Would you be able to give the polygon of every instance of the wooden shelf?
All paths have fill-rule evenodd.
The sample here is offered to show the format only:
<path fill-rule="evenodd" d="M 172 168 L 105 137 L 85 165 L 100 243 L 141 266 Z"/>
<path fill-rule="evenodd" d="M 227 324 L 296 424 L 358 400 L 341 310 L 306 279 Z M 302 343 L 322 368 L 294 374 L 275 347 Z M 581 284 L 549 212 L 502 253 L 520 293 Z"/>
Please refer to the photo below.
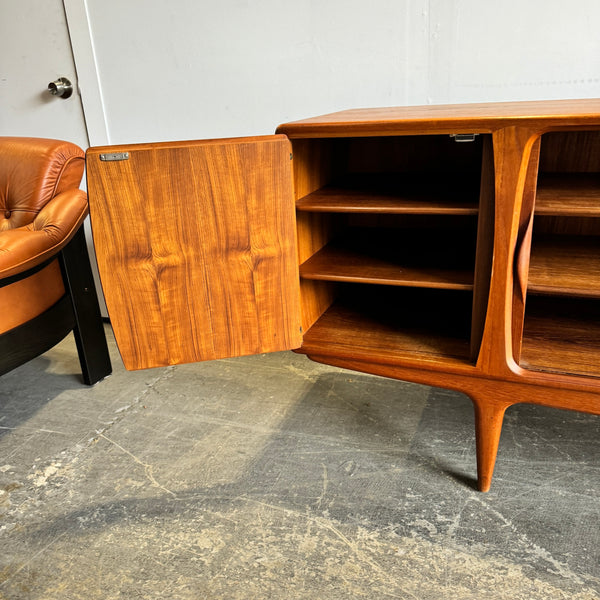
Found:
<path fill-rule="evenodd" d="M 314 355 L 347 357 L 383 362 L 452 361 L 469 362 L 469 344 L 471 293 L 458 292 L 389 288 L 380 288 L 379 293 L 362 294 L 358 292 L 349 294 L 329 308 L 315 324 L 305 333 L 301 352 Z"/>
<path fill-rule="evenodd" d="M 600 173 L 557 173 L 555 174 L 540 174 L 537 186 L 535 210 L 537 215 L 576 216 L 583 217 L 600 217 Z"/>
<path fill-rule="evenodd" d="M 534 236 L 532 247 L 528 284 L 528 292 L 548 294 L 557 294 L 600 298 L 600 238 L 593 236 L 577 236 L 556 235 L 552 236 Z"/>
<path fill-rule="evenodd" d="M 520 364 L 524 368 L 535 370 L 584 375 L 595 377 L 600 377 L 600 312 L 597 300 L 569 298 L 532 297 L 527 300 L 527 306 Z"/>
<path fill-rule="evenodd" d="M 299 210 L 317 212 L 364 213 L 411 214 L 467 215 L 477 215 L 478 208 L 479 181 L 449 181 L 447 176 L 440 175 L 437 181 L 430 181 L 434 176 L 380 175 L 351 176 L 340 183 L 326 186 L 298 200 L 295 207 Z"/>
<path fill-rule="evenodd" d="M 473 290 L 475 239 L 468 236 L 461 237 L 457 232 L 442 232 L 435 230 L 427 230 L 419 232 L 400 230 L 377 230 L 373 231 L 356 229 L 338 241 L 329 244 L 300 266 L 300 276 L 306 279 L 364 283 L 397 286 L 463 290 Z"/>

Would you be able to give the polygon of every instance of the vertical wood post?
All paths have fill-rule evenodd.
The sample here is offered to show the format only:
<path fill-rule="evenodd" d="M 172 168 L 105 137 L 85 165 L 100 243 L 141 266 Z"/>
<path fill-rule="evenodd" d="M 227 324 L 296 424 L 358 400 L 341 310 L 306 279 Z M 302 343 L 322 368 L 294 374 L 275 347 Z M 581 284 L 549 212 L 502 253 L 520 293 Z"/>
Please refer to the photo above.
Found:
<path fill-rule="evenodd" d="M 477 366 L 487 373 L 495 375 L 505 375 L 511 372 L 514 364 L 512 333 L 512 316 L 514 285 L 515 253 L 519 234 L 522 201 L 525 190 L 531 152 L 539 136 L 535 130 L 519 127 L 506 127 L 493 133 L 494 158 L 496 179 L 495 186 L 495 213 L 493 262 L 489 298 L 490 299 Z"/>

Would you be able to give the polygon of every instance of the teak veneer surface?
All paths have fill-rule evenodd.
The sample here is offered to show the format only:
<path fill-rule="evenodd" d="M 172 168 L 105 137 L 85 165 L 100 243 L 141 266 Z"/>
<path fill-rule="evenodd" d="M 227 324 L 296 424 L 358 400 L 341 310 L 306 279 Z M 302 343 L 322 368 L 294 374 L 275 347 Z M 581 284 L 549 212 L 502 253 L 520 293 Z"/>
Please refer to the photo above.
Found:
<path fill-rule="evenodd" d="M 528 286 L 530 292 L 579 296 L 586 296 L 600 298 L 600 238 L 593 236 L 574 236 L 558 235 L 550 236 L 534 237 L 531 256 Z"/>
<path fill-rule="evenodd" d="M 569 100 L 441 105 L 352 109 L 297 121 L 280 126 L 276 131 L 292 138 L 330 136 L 364 135 L 368 136 L 414 134 L 492 132 L 500 128 L 533 126 L 543 131 L 573 126 L 599 128 L 600 99 Z"/>
<path fill-rule="evenodd" d="M 398 290 L 389 290 L 374 298 L 366 296 L 364 290 L 348 298 L 335 303 L 304 336 L 301 353 L 369 360 L 375 358 L 384 363 L 430 361 L 465 365 L 469 363 L 469 336 L 470 305 L 468 297 L 456 292 L 446 292 L 442 300 L 417 290 L 409 290 L 407 295 Z"/>
<path fill-rule="evenodd" d="M 530 298 L 525 323 L 522 354 L 520 364 L 525 368 L 568 374 L 577 374 L 600 379 L 600 312 L 597 301 L 581 300 L 575 302 L 562 300 L 561 298 Z"/>
<path fill-rule="evenodd" d="M 545 174 L 541 176 L 537 186 L 535 210 L 537 215 L 592 217 L 600 217 L 600 173 L 593 174 L 587 173 L 573 173 L 563 174 Z"/>
<path fill-rule="evenodd" d="M 477 195 L 471 198 L 469 192 L 461 192 L 461 186 L 459 182 L 452 183 L 448 181 L 423 182 L 423 177 L 417 180 L 399 176 L 395 184 L 379 185 L 370 182 L 370 177 L 358 182 L 354 181 L 348 184 L 329 185 L 315 191 L 297 200 L 296 204 L 297 210 L 320 212 L 383 214 L 428 214 L 451 215 L 475 215 L 478 211 Z"/>
<path fill-rule="evenodd" d="M 479 490 L 486 491 L 491 483 L 504 412 L 513 403 L 528 402 L 600 414 L 600 350 L 598 240 L 600 149 L 600 99 L 347 110 L 280 126 L 273 137 L 92 148 L 88 153 L 88 185 L 94 237 L 107 304 L 125 365 L 134 368 L 293 348 L 320 362 L 465 392 L 474 402 Z M 457 263 L 450 258 L 459 242 L 445 236 L 456 226 L 457 237 L 465 234 L 464 219 L 477 220 L 477 244 Z M 467 152 L 457 151 L 446 134 L 481 133 Z M 370 242 L 348 243 L 350 227 L 371 228 Z M 410 240 L 411 255 L 402 241 L 409 220 L 427 225 Z M 100 152 L 130 151 L 129 161 L 101 163 Z M 397 246 L 388 242 L 380 227 L 398 228 Z"/>
<path fill-rule="evenodd" d="M 391 230 L 370 232 L 350 230 L 350 234 L 327 245 L 300 266 L 300 275 L 305 278 L 344 282 L 356 282 L 396 286 L 466 290 L 473 290 L 475 244 L 463 239 L 459 244 L 451 234 L 437 234 L 434 240 L 427 239 L 427 232 L 410 232 Z"/>
<path fill-rule="evenodd" d="M 299 299 L 296 260 L 296 241 L 289 141 L 280 135 L 269 138 L 128 146 L 129 160 L 103 162 L 99 156 L 116 148 L 99 148 L 88 151 L 87 161 L 91 216 L 100 273 L 113 328 L 126 368 L 137 369 L 295 348 L 301 343 Z"/>

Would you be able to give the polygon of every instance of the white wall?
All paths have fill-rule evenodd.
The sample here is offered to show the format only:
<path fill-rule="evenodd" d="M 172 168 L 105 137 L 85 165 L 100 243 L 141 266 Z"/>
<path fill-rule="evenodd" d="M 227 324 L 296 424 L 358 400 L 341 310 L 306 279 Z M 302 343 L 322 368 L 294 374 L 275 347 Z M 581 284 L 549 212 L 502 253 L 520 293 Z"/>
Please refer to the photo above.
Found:
<path fill-rule="evenodd" d="M 247 135 L 271 133 L 280 122 L 356 105 L 396 104 L 405 101 L 407 41 L 404 34 L 406 10 L 403 2 L 392 0 L 222 0 L 215 2 L 192 0 L 88 0 L 89 15 L 112 143 L 158 140 Z"/>
<path fill-rule="evenodd" d="M 447 103 L 572 98 L 600 97 L 600 2 L 595 0 L 440 0 L 430 0 L 428 30 L 428 77 L 426 101 L 434 103 Z"/>
<path fill-rule="evenodd" d="M 103 97 L 110 143 L 116 143 L 269 134 L 282 122 L 353 107 L 555 98 L 600 97 L 600 3 L 596 0 L 420 0 L 178 0 L 87 0 L 87 9 Z"/>

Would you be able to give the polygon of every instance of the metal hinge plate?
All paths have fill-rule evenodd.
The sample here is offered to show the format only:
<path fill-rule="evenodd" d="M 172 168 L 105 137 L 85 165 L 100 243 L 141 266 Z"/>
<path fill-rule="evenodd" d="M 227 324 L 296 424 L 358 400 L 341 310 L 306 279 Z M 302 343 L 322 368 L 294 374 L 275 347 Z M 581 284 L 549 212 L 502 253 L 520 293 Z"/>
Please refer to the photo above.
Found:
<path fill-rule="evenodd" d="M 450 134 L 450 137 L 453 138 L 456 142 L 460 143 L 469 142 L 473 142 L 477 136 L 478 134 Z"/>
<path fill-rule="evenodd" d="M 115 152 L 113 153 L 107 153 L 99 155 L 101 161 L 121 161 L 129 159 L 129 152 Z"/>

